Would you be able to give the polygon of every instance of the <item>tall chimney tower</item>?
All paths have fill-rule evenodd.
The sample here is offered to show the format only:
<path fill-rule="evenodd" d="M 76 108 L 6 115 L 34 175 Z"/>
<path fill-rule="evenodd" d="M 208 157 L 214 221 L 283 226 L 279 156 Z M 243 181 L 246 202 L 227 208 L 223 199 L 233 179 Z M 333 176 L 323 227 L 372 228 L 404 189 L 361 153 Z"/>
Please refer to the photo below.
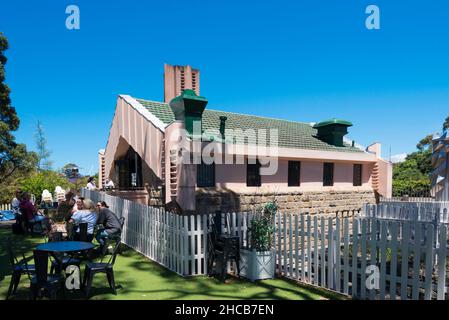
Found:
<path fill-rule="evenodd" d="M 200 93 L 200 71 L 189 66 L 173 66 L 168 64 L 164 64 L 164 102 L 168 103 L 174 98 L 181 95 L 182 91 L 186 89 L 192 89 L 199 97 Z"/>

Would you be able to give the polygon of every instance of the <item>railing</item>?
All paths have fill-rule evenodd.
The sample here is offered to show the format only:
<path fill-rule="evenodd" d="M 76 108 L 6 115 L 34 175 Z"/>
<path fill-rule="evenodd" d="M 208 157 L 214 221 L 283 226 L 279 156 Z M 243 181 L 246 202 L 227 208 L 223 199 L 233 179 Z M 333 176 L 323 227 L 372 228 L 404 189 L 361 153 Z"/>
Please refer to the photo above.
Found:
<path fill-rule="evenodd" d="M 12 208 L 11 204 L 0 204 L 0 211 L 7 211 L 12 210 Z"/>
<path fill-rule="evenodd" d="M 377 205 L 365 204 L 361 213 L 361 217 L 394 220 L 398 220 L 416 222 L 414 221 L 433 223 L 437 224 L 444 223 L 449 223 L 449 202 L 421 202 L 416 203 L 402 202 L 389 202 L 385 203 L 381 203 Z"/>
<path fill-rule="evenodd" d="M 276 272 L 280 276 L 328 289 L 360 299 L 437 299 L 441 300 L 446 299 L 447 285 L 447 264 L 449 252 L 447 215 L 441 216 L 441 209 L 436 206 L 415 206 L 404 206 L 397 212 L 382 211 L 382 207 L 366 206 L 362 212 L 355 211 L 342 215 L 333 213 L 325 215 L 314 215 L 279 213 L 275 215 L 276 227 L 275 241 L 276 265 Z M 208 255 L 209 251 L 208 235 L 213 219 L 212 215 L 181 216 L 102 193 L 82 189 L 82 195 L 95 201 L 106 201 L 112 211 L 126 218 L 123 233 L 123 242 L 152 260 L 183 276 L 203 275 L 208 273 Z M 251 235 L 248 229 L 251 219 L 251 213 L 222 214 L 222 228 L 225 233 L 239 235 L 242 247 L 249 245 Z M 423 215 L 410 214 L 421 210 Z"/>
<path fill-rule="evenodd" d="M 341 218 L 307 217 L 289 214 L 277 217 L 280 221 L 276 236 L 277 246 L 277 269 L 278 274 L 295 280 L 336 291 L 360 299 L 382 299 L 400 300 L 415 299 L 445 299 L 447 290 L 447 260 L 448 256 L 447 237 L 447 224 L 441 224 L 436 227 L 432 223 L 428 223 L 360 218 Z"/>
<path fill-rule="evenodd" d="M 184 276 L 191 276 L 208 274 L 207 260 L 209 247 L 208 236 L 213 219 L 213 215 L 197 215 L 183 216 L 174 214 L 159 208 L 151 207 L 100 192 L 82 189 L 81 195 L 96 202 L 105 201 L 113 212 L 119 216 L 125 218 L 125 224 L 122 233 L 122 240 L 125 244 L 172 271 Z M 222 214 L 222 232 L 240 236 L 241 246 L 249 247 L 248 227 L 251 215 L 246 213 Z"/>

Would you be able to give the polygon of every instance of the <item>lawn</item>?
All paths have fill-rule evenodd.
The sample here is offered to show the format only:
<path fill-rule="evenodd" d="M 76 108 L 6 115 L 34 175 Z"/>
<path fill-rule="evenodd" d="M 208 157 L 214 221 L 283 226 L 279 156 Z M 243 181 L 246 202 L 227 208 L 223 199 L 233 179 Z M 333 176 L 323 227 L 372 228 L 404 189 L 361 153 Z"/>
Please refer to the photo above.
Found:
<path fill-rule="evenodd" d="M 216 279 L 205 276 L 184 278 L 151 261 L 128 247 L 124 246 L 122 252 L 118 257 L 114 268 L 117 290 L 117 296 L 113 295 L 107 284 L 106 277 L 103 273 L 96 276 L 91 293 L 91 300 L 187 300 L 254 299 L 279 299 L 302 300 L 333 299 L 344 299 L 339 295 L 311 287 L 302 286 L 294 282 L 281 279 L 268 280 L 254 283 L 235 278 L 224 284 Z M 33 248 L 38 244 L 44 242 L 43 238 L 38 236 L 20 236 L 12 235 L 10 226 L 0 226 L 0 244 L 4 245 L 7 236 L 12 236 L 15 250 L 17 256 L 21 256 L 22 252 L 27 256 L 32 255 Z M 3 247 L 0 251 L 0 300 L 5 300 L 11 276 L 11 271 L 5 250 Z M 25 274 L 21 280 L 16 296 L 9 299 L 29 299 L 29 280 Z M 82 299 L 84 295 L 79 291 L 74 293 L 67 293 L 67 299 Z"/>

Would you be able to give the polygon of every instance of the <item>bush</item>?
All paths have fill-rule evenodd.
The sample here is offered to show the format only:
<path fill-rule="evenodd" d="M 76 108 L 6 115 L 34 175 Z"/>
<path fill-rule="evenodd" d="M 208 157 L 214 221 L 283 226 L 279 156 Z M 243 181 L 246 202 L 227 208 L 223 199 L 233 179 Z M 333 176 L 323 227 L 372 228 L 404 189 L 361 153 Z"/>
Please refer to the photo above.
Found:
<path fill-rule="evenodd" d="M 275 229 L 274 224 L 274 220 L 275 214 L 278 208 L 276 201 L 266 204 L 264 208 L 254 216 L 251 220 L 249 229 L 251 233 L 251 247 L 257 251 L 269 251 L 272 249 Z"/>
<path fill-rule="evenodd" d="M 64 189 L 68 189 L 74 186 L 62 175 L 54 171 L 42 171 L 31 173 L 27 178 L 21 178 L 19 183 L 21 190 L 25 191 L 36 196 L 37 203 L 41 203 L 41 197 L 43 190 L 49 190 L 53 195 L 56 186 L 60 186 Z"/>

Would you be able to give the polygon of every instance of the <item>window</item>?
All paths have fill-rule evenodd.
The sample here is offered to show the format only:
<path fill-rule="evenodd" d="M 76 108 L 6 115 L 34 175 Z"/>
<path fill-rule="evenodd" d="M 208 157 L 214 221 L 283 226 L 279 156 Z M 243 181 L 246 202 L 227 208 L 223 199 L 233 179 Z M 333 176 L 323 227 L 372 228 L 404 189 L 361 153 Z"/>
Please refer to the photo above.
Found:
<path fill-rule="evenodd" d="M 215 187 L 215 163 L 209 164 L 202 163 L 197 165 L 197 186 L 200 187 Z"/>
<path fill-rule="evenodd" d="M 333 186 L 334 184 L 334 163 L 324 163 L 323 170 L 323 186 Z"/>
<path fill-rule="evenodd" d="M 260 166 L 261 168 L 261 166 L 258 160 L 257 163 L 253 164 L 254 163 L 247 163 L 247 186 L 250 187 L 260 187 L 261 185 Z"/>
<path fill-rule="evenodd" d="M 289 187 L 300 186 L 300 162 L 298 161 L 289 161 L 288 164 L 288 185 Z"/>
<path fill-rule="evenodd" d="M 354 164 L 353 169 L 353 186 L 362 186 L 362 165 L 360 164 Z"/>

